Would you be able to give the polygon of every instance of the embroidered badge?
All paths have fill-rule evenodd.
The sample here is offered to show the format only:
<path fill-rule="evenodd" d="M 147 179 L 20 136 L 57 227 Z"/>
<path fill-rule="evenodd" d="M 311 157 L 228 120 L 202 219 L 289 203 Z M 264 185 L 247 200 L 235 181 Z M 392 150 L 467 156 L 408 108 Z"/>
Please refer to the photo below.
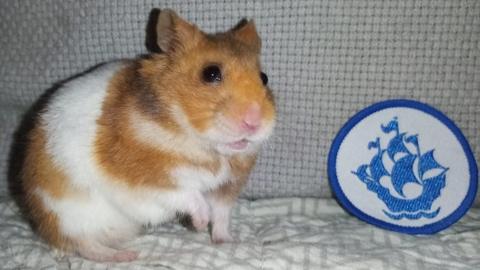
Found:
<path fill-rule="evenodd" d="M 392 100 L 375 104 L 360 112 L 350 119 L 335 138 L 329 157 L 329 176 L 332 188 L 340 203 L 350 212 L 365 221 L 383 228 L 414 234 L 425 234 L 437 232 L 456 222 L 470 207 L 475 197 L 478 179 L 476 163 L 467 141 L 456 125 L 442 113 L 425 104 L 408 100 Z"/>

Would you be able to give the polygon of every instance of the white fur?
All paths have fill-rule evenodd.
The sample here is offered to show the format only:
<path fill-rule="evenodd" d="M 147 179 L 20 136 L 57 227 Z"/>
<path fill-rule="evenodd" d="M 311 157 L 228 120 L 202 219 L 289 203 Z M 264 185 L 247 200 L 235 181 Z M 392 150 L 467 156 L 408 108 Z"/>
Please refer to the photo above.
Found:
<path fill-rule="evenodd" d="M 92 152 L 96 133 L 97 126 L 96 121 L 100 117 L 102 105 L 107 93 L 107 89 L 108 83 L 115 72 L 123 66 L 121 62 L 115 62 L 99 67 L 94 71 L 71 81 L 64 85 L 53 97 L 47 108 L 46 112 L 42 117 L 47 139 L 46 147 L 47 152 L 51 155 L 55 164 L 68 173 L 73 184 L 78 187 L 86 189 L 95 188 L 98 176 L 97 170 L 92 158 L 94 156 Z"/>
<path fill-rule="evenodd" d="M 220 157 L 220 167 L 217 173 L 213 173 L 207 170 L 188 166 L 180 166 L 176 168 L 171 172 L 171 176 L 176 180 L 176 184 L 180 187 L 187 190 L 198 190 L 202 192 L 214 189 L 229 180 L 231 176 L 231 169 L 230 165 L 228 161 L 225 157 Z"/>
<path fill-rule="evenodd" d="M 39 195 L 46 207 L 57 214 L 62 232 L 63 233 L 77 240 L 85 238 L 97 239 L 99 241 L 105 243 L 109 243 L 114 239 L 118 239 L 122 238 L 127 239 L 131 238 L 139 230 L 139 225 L 115 209 L 107 200 L 107 198 L 95 192 L 88 193 L 83 196 L 79 197 L 64 198 L 60 200 L 53 199 L 46 193 L 37 188 L 37 195 Z"/>

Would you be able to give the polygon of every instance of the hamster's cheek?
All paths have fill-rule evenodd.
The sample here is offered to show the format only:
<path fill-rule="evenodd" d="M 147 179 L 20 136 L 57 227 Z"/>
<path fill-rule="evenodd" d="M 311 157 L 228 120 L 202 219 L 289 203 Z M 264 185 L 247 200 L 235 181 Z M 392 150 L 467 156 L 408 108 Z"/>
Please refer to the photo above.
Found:
<path fill-rule="evenodd" d="M 206 139 L 211 140 L 215 142 L 230 142 L 235 141 L 241 139 L 246 136 L 242 133 L 235 125 L 231 120 L 222 113 L 217 113 L 214 117 L 209 119 L 209 122 L 207 128 L 201 132 Z"/>
<path fill-rule="evenodd" d="M 235 139 L 231 136 L 227 135 L 225 131 L 223 129 L 216 126 L 212 126 L 208 128 L 208 129 L 201 133 L 202 137 L 207 140 L 210 141 L 215 144 L 218 143 L 226 143 L 234 140 Z"/>
<path fill-rule="evenodd" d="M 261 143 L 269 138 L 272 134 L 276 123 L 274 119 L 270 119 L 272 120 L 264 120 L 261 127 L 258 131 L 258 132 L 254 134 L 250 137 L 249 138 L 250 141 Z"/>

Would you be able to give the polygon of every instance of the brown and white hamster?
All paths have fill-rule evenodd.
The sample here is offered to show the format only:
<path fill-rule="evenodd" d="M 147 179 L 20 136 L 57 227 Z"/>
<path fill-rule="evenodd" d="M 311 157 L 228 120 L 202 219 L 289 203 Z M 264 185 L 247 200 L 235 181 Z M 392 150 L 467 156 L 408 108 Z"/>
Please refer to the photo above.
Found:
<path fill-rule="evenodd" d="M 230 210 L 245 183 L 255 161 L 260 144 L 270 136 L 275 122 L 275 109 L 272 94 L 266 85 L 267 79 L 260 66 L 259 59 L 261 43 L 253 21 L 245 21 L 225 33 L 207 34 L 169 10 L 163 10 L 158 16 L 156 27 L 157 44 L 163 53 L 155 53 L 137 59 L 112 62 L 99 67 L 62 85 L 39 114 L 34 127 L 28 135 L 28 142 L 21 177 L 27 214 L 41 237 L 57 249 L 77 253 L 86 258 L 98 261 L 130 261 L 138 257 L 137 251 L 121 250 L 119 244 L 135 236 L 145 224 L 157 224 L 173 219 L 178 211 L 191 216 L 193 226 L 198 230 L 204 230 L 210 222 L 212 226 L 212 243 L 232 241 L 228 228 Z"/>

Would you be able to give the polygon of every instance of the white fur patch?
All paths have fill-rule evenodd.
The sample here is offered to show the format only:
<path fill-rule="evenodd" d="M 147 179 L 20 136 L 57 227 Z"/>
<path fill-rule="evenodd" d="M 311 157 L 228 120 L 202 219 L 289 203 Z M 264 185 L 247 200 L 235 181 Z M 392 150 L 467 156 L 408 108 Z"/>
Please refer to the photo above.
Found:
<path fill-rule="evenodd" d="M 36 191 L 47 208 L 56 213 L 59 219 L 61 229 L 64 234 L 77 238 L 86 238 L 93 237 L 104 242 L 115 241 L 115 239 L 129 239 L 137 233 L 141 224 L 157 224 L 165 222 L 174 218 L 177 211 L 190 212 L 197 206 L 198 202 L 196 192 L 178 191 L 167 191 L 131 190 L 116 186 L 107 186 L 99 182 L 99 189 L 91 191 L 84 196 L 77 196 L 58 199 L 54 199 L 40 189 Z"/>
<path fill-rule="evenodd" d="M 197 190 L 203 192 L 213 189 L 230 180 L 231 174 L 231 169 L 230 165 L 228 161 L 225 157 L 220 157 L 220 168 L 218 172 L 214 173 L 205 169 L 189 166 L 180 166 L 176 168 L 171 172 L 171 176 L 175 179 L 176 183 L 180 188 L 188 190 Z"/>
<path fill-rule="evenodd" d="M 138 231 L 139 225 L 129 219 L 114 208 L 111 204 L 106 201 L 106 198 L 96 193 L 91 193 L 85 196 L 79 197 L 63 198 L 59 200 L 54 199 L 40 189 L 36 189 L 36 194 L 40 196 L 45 206 L 50 210 L 56 213 L 59 219 L 59 223 L 62 233 L 77 239 L 85 237 L 91 237 L 96 238 L 102 242 L 108 242 L 113 239 L 126 238 L 128 239 Z"/>
<path fill-rule="evenodd" d="M 46 147 L 55 164 L 62 168 L 70 178 L 74 186 L 85 188 L 94 188 L 99 177 L 94 160 L 94 156 L 93 149 L 96 135 L 97 125 L 97 119 L 101 116 L 103 103 L 107 94 L 108 84 L 114 74 L 123 66 L 122 62 L 113 62 L 98 68 L 92 72 L 73 80 L 67 83 L 55 93 L 47 108 L 47 110 L 42 116 L 42 122 L 44 125 L 47 140 Z"/>

